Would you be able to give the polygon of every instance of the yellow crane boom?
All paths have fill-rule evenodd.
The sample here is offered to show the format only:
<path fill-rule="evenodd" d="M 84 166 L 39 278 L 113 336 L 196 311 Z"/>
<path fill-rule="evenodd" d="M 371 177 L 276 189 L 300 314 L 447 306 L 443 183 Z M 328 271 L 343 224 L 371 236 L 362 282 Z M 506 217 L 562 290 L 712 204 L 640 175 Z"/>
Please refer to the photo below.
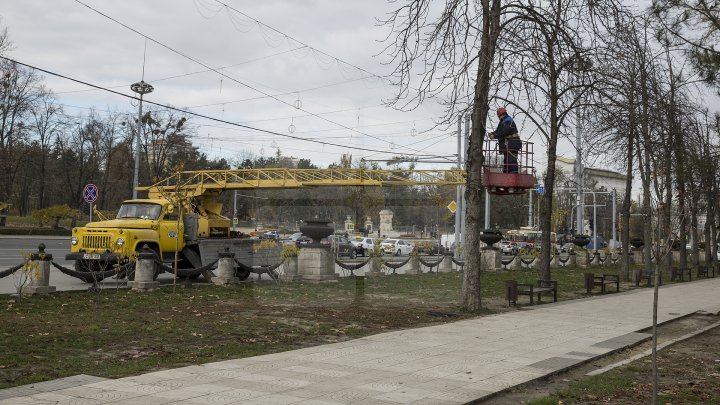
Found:
<path fill-rule="evenodd" d="M 158 198 L 169 193 L 180 192 L 189 197 L 209 196 L 219 194 L 226 190 L 294 188 L 340 186 L 400 186 L 431 185 L 444 186 L 465 184 L 466 175 L 464 170 L 379 170 L 357 169 L 300 169 L 271 168 L 265 169 L 183 171 L 160 181 L 153 185 L 144 187 L 138 187 L 137 191 L 148 191 L 148 198 Z"/>

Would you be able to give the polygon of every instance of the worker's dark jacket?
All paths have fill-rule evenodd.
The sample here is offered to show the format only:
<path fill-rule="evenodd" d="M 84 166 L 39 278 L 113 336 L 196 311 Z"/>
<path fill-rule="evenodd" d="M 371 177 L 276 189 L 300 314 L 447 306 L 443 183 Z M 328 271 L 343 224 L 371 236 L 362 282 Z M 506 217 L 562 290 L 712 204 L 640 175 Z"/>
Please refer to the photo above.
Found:
<path fill-rule="evenodd" d="M 521 143 L 515 122 L 509 114 L 505 114 L 498 124 L 497 128 L 494 132 L 494 137 L 499 143 L 500 150 L 508 149 L 515 152 L 521 149 Z"/>

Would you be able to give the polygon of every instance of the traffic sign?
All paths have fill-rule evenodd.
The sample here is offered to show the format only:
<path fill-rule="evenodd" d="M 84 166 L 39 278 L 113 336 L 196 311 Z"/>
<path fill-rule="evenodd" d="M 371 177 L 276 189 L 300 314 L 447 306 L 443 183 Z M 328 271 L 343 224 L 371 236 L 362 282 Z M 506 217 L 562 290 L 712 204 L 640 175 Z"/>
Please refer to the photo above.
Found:
<path fill-rule="evenodd" d="M 83 190 L 83 196 L 84 200 L 88 203 L 92 203 L 96 201 L 98 197 L 99 193 L 97 186 L 91 183 L 87 184 Z"/>
<path fill-rule="evenodd" d="M 450 211 L 451 213 L 455 213 L 457 209 L 457 205 L 455 201 L 452 201 L 447 207 Z"/>
<path fill-rule="evenodd" d="M 536 192 L 539 194 L 544 194 L 545 190 L 544 185 L 538 185 L 537 189 L 536 187 Z"/>

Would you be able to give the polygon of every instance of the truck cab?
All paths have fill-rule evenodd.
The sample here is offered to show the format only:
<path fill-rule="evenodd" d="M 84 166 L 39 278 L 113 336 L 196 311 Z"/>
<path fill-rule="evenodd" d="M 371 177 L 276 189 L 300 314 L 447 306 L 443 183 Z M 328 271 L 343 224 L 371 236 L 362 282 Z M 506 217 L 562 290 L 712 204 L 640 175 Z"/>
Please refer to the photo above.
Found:
<path fill-rule="evenodd" d="M 184 246 L 184 224 L 179 219 L 176 209 L 167 199 L 136 199 L 125 201 L 121 206 L 115 219 L 91 222 L 82 227 L 77 227 L 72 230 L 71 245 L 71 253 L 65 256 L 67 260 L 75 260 L 77 270 L 93 270 L 105 268 L 126 260 L 137 251 L 146 246 L 157 253 L 160 258 Z"/>

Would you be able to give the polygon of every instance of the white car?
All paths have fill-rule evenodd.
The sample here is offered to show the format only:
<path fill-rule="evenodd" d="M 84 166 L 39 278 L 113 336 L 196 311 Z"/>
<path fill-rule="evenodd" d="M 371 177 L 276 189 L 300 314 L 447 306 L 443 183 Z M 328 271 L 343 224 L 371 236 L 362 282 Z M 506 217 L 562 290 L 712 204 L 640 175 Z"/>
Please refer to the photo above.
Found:
<path fill-rule="evenodd" d="M 350 240 L 350 242 L 354 248 L 357 255 L 366 256 L 368 255 L 368 251 L 374 249 L 374 242 L 375 242 L 373 238 L 364 237 L 362 238 L 358 238 Z"/>
<path fill-rule="evenodd" d="M 409 255 L 414 247 L 409 243 L 402 239 L 385 239 L 381 244 L 381 248 L 384 253 L 398 255 L 396 256 L 405 255 Z"/>
<path fill-rule="evenodd" d="M 498 243 L 497 247 L 501 252 L 502 254 L 509 255 L 517 255 L 519 248 L 517 242 L 504 241 L 499 243 Z"/>

